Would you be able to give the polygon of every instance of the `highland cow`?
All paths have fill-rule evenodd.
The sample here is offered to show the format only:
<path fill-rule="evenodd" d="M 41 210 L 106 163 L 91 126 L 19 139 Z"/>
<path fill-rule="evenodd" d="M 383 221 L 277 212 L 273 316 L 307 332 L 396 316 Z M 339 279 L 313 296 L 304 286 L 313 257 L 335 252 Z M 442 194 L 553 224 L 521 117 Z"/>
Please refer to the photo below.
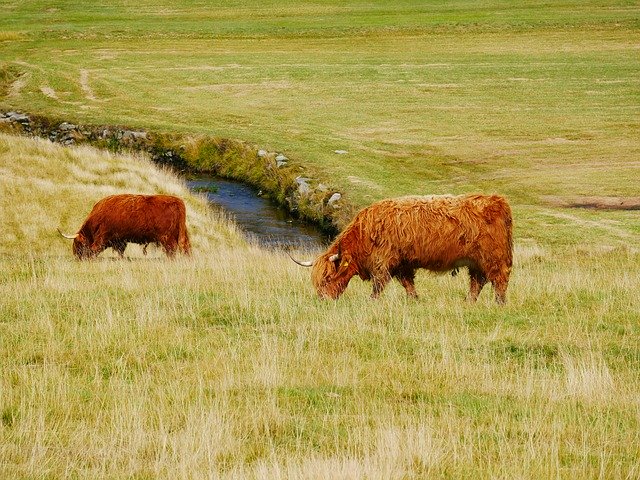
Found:
<path fill-rule="evenodd" d="M 363 280 L 371 280 L 373 284 L 372 298 L 377 298 L 391 279 L 396 277 L 410 297 L 417 297 L 414 281 L 416 269 L 421 268 L 436 272 L 456 271 L 467 266 L 470 278 L 469 301 L 475 301 L 486 283 L 491 281 L 497 303 L 504 303 L 512 262 L 512 223 L 511 208 L 502 196 L 473 194 L 457 196 L 415 196 L 383 200 L 360 211 L 322 255 L 313 262 L 295 262 L 304 266 L 312 266 L 312 280 L 319 297 L 336 299 L 343 293 L 352 277 L 357 275 Z"/>
<path fill-rule="evenodd" d="M 142 244 L 145 255 L 147 244 L 154 243 L 161 245 L 167 256 L 173 257 L 177 250 L 189 256 L 191 248 L 186 225 L 186 209 L 183 201 L 177 197 L 166 195 L 145 195 L 121 194 L 106 197 L 96 203 L 78 232 L 73 235 L 66 235 L 59 231 L 66 238 L 73 239 L 73 253 L 79 259 L 93 258 L 109 247 L 123 257 L 127 243 Z"/>

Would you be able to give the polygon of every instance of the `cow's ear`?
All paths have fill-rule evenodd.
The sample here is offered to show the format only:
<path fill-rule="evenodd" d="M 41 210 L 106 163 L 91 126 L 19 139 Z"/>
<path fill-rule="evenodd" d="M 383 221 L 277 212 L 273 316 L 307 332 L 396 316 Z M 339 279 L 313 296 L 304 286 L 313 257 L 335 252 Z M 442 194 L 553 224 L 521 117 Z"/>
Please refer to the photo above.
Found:
<path fill-rule="evenodd" d="M 336 264 L 336 268 L 339 270 L 345 270 L 349 268 L 352 263 L 353 260 L 350 255 L 346 254 L 347 255 L 342 255 Z"/>

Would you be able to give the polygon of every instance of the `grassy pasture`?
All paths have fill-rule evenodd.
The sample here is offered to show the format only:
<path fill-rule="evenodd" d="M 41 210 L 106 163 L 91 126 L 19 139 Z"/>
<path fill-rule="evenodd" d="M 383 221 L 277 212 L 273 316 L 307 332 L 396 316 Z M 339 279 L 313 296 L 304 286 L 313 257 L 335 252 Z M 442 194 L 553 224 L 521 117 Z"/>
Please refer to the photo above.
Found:
<path fill-rule="evenodd" d="M 283 254 L 259 250 L 244 243 L 232 224 L 208 211 L 201 199 L 188 195 L 180 182 L 142 158 L 117 156 L 87 148 L 65 148 L 40 140 L 0 135 L 0 245 L 0 478 L 419 478 L 437 476 L 453 478 L 635 478 L 640 471 L 639 337 L 639 249 L 625 246 L 576 248 L 562 251 L 518 242 L 507 307 L 496 307 L 487 289 L 475 306 L 464 303 L 467 277 L 418 275 L 419 301 L 408 301 L 401 286 L 392 284 L 378 302 L 369 301 L 370 285 L 355 280 L 338 303 L 316 300 L 306 270 L 294 265 Z M 186 197 L 194 257 L 171 261 L 153 249 L 147 257 L 131 246 L 123 262 L 106 252 L 95 262 L 78 262 L 72 257 L 69 244 L 55 233 L 56 225 L 73 232 L 94 200 L 117 191 L 165 192 Z"/>
<path fill-rule="evenodd" d="M 212 213 L 177 180 L 144 160 L 0 134 L 0 478 L 637 478 L 640 474 L 640 299 L 640 222 L 637 212 L 558 208 L 548 197 L 640 196 L 638 5 L 627 1 L 302 2 L 290 0 L 256 2 L 144 1 L 85 2 L 31 0 L 0 3 L 0 106 L 88 123 L 124 124 L 160 130 L 238 138 L 285 154 L 319 180 L 341 189 L 355 206 L 399 194 L 486 191 L 504 193 L 513 205 L 516 229 L 515 267 L 505 308 L 495 307 L 487 289 L 474 307 L 463 303 L 468 278 L 419 274 L 417 302 L 407 301 L 400 286 L 392 284 L 378 302 L 368 301 L 370 286 L 355 279 L 338 303 L 315 299 L 307 273 L 282 255 L 248 246 L 233 225 Z M 131 261 L 117 261 L 107 252 L 96 262 L 77 263 L 54 228 L 73 231 L 99 197 L 121 191 L 174 193 L 186 199 L 194 257 L 169 261 L 153 248 L 147 258 L 133 246 L 126 251 Z"/>
<path fill-rule="evenodd" d="M 6 106 L 84 122 L 127 124 L 161 130 L 200 133 L 242 139 L 272 150 L 283 151 L 322 181 L 342 190 L 351 202 L 361 206 L 380 198 L 415 192 L 436 193 L 497 190 L 517 202 L 536 205 L 547 195 L 575 196 L 586 195 L 638 196 L 639 148 L 637 138 L 639 111 L 638 6 L 628 1 L 527 2 L 390 2 L 260 2 L 259 8 L 248 2 L 164 2 L 156 0 L 89 5 L 72 2 L 5 2 L 0 9 L 0 49 L 4 66 L 23 73 L 0 102 Z M 348 155 L 335 155 L 337 149 L 349 151 Z"/>

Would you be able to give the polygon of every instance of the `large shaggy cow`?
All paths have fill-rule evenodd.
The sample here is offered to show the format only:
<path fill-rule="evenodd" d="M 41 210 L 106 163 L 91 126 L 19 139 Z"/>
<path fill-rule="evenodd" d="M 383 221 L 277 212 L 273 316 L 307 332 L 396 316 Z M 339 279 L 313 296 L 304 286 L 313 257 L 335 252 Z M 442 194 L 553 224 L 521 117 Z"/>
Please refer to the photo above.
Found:
<path fill-rule="evenodd" d="M 457 196 L 417 196 L 383 200 L 360 211 L 323 254 L 313 262 L 296 262 L 304 266 L 312 266 L 312 280 L 319 296 L 337 299 L 343 292 L 354 275 L 373 282 L 373 298 L 378 297 L 391 278 L 395 277 L 403 286 L 410 297 L 417 297 L 414 282 L 415 273 L 418 267 L 437 272 L 456 271 L 461 267 L 467 267 L 470 275 L 469 300 L 475 301 L 486 282 L 492 282 L 497 302 L 503 303 L 512 266 L 512 221 L 511 210 L 505 199 L 496 195 L 489 196 L 476 194 Z"/>
<path fill-rule="evenodd" d="M 190 255 L 190 243 L 186 225 L 186 209 L 183 201 L 175 196 L 163 195 L 145 195 L 121 194 L 106 197 L 96 203 L 78 232 L 73 235 L 66 235 L 60 232 L 65 238 L 73 239 L 73 253 L 80 259 L 93 258 L 107 248 L 111 248 L 123 256 L 127 243 L 143 244 L 146 254 L 146 246 L 150 243 L 160 244 L 168 256 L 172 258 L 178 249 L 185 254 Z"/>

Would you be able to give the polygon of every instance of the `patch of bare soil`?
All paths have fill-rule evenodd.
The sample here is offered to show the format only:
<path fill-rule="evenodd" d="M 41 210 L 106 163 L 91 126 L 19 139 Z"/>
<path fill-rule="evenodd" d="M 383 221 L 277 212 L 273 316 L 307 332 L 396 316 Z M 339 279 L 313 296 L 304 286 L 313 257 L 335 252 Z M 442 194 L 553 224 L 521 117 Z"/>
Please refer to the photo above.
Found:
<path fill-rule="evenodd" d="M 23 87 L 26 85 L 27 81 L 26 75 L 22 75 L 11 84 L 8 90 L 8 96 L 11 97 L 15 97 L 19 95 Z"/>
<path fill-rule="evenodd" d="M 89 79 L 89 71 L 85 69 L 80 69 L 80 85 L 82 90 L 85 96 L 88 100 L 96 101 L 96 98 L 90 86 Z"/>
<path fill-rule="evenodd" d="M 59 100 L 59 98 L 57 94 L 54 89 L 48 86 L 41 86 L 40 89 L 43 94 L 48 97 L 55 100 Z"/>
<path fill-rule="evenodd" d="M 554 206 L 572 208 L 582 208 L 604 210 L 640 210 L 640 197 L 614 197 L 592 196 L 559 197 L 557 196 L 545 196 L 541 199 L 546 203 Z"/>

